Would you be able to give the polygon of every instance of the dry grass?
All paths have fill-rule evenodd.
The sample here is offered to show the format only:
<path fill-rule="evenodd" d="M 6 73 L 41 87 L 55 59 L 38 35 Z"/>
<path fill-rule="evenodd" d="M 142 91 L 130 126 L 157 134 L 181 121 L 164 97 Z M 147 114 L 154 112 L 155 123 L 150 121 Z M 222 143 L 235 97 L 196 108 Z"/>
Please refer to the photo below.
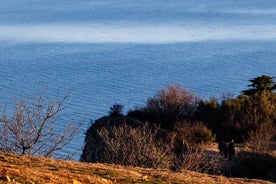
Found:
<path fill-rule="evenodd" d="M 64 183 L 81 184 L 81 183 L 86 184 L 90 183 L 97 184 L 109 184 L 114 183 L 131 184 L 135 183 L 140 184 L 182 184 L 200 184 L 204 183 L 213 184 L 221 183 L 226 184 L 245 184 L 254 183 L 267 184 L 271 183 L 259 180 L 253 180 L 234 178 L 228 178 L 220 176 L 207 175 L 189 171 L 180 172 L 173 172 L 165 170 L 159 170 L 139 168 L 125 167 L 116 165 L 98 164 L 84 163 L 46 158 L 30 156 L 20 156 L 3 153 L 0 153 L 0 184 L 5 183 L 23 183 L 27 184 L 37 183 L 35 184 L 44 183 L 56 183 L 60 184 Z"/>

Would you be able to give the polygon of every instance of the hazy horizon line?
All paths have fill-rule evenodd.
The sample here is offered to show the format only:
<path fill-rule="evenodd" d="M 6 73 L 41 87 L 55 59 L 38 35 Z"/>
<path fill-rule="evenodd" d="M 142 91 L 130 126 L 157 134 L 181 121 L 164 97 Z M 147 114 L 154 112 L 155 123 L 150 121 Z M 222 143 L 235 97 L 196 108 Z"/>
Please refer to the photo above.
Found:
<path fill-rule="evenodd" d="M 276 25 L 233 25 L 228 27 L 217 25 L 212 25 L 207 27 L 201 26 L 156 25 L 133 25 L 129 26 L 119 25 L 82 24 L 81 24 L 35 24 L 31 25 L 0 25 L 0 41 L 23 42 L 33 42 L 52 43 L 56 42 L 73 43 L 169 43 L 190 42 L 214 40 L 267 40 L 276 39 Z"/>

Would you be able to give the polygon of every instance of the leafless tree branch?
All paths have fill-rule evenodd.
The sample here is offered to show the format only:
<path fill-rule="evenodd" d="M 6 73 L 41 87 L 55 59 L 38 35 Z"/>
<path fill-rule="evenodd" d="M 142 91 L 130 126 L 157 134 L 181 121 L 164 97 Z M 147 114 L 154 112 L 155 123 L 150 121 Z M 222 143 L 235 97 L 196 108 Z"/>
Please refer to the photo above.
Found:
<path fill-rule="evenodd" d="M 64 105 L 65 101 L 68 97 L 68 94 L 65 94 L 61 100 L 55 100 L 47 99 L 42 95 L 38 97 L 30 103 L 26 100 L 17 101 L 15 104 L 15 108 L 10 117 L 7 116 L 5 112 L 1 111 L 0 126 L 0 132 L 1 136 L 0 143 L 0 150 L 5 152 L 9 152 L 23 155 L 26 154 L 43 156 L 47 157 L 51 157 L 54 152 L 60 150 L 72 140 L 78 131 L 81 124 L 81 122 L 77 123 L 77 124 L 73 121 L 69 122 L 64 128 L 57 127 L 57 123 L 58 117 L 64 109 Z"/>

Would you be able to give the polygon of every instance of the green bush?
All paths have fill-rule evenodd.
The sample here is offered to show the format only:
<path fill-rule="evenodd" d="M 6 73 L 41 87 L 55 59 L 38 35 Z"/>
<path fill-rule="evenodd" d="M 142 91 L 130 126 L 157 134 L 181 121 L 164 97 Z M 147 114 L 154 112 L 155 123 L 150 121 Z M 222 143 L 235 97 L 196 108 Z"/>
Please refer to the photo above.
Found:
<path fill-rule="evenodd" d="M 183 121 L 181 122 L 177 122 L 175 125 L 174 130 L 177 134 L 177 140 L 180 141 L 184 142 L 183 141 L 187 144 L 194 146 L 195 145 L 199 145 L 208 144 L 212 143 L 215 139 L 215 135 L 213 135 L 211 130 L 206 127 L 202 122 L 193 122 Z"/>

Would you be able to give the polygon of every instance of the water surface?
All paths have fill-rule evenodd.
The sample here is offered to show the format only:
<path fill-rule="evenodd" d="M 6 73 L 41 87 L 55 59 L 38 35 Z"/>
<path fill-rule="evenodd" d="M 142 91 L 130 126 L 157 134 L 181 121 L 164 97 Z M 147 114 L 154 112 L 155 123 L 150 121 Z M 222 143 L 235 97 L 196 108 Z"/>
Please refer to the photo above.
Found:
<path fill-rule="evenodd" d="M 90 124 L 90 119 L 94 120 L 108 113 L 109 107 L 115 103 L 123 104 L 125 112 L 137 106 L 144 105 L 147 99 L 170 84 L 180 84 L 205 99 L 213 96 L 218 98 L 224 93 L 232 92 L 235 96 L 247 87 L 249 79 L 264 74 L 276 76 L 276 1 L 241 0 L 194 0 L 188 1 L 173 0 L 169 1 L 161 0 L 148 1 L 144 0 L 137 0 L 128 1 L 124 0 L 60 1 L 37 1 L 32 0 L 22 1 L 0 1 L 0 89 L 1 103 L 8 108 L 13 104 L 14 100 L 40 94 L 47 88 L 47 95 L 58 98 L 62 96 L 67 90 L 71 91 L 71 97 L 67 100 L 65 112 L 61 117 L 59 125 L 61 127 L 72 118 L 78 121 L 85 119 L 81 131 L 73 142 L 62 153 L 72 152 L 80 149 L 84 139 L 84 133 Z"/>

